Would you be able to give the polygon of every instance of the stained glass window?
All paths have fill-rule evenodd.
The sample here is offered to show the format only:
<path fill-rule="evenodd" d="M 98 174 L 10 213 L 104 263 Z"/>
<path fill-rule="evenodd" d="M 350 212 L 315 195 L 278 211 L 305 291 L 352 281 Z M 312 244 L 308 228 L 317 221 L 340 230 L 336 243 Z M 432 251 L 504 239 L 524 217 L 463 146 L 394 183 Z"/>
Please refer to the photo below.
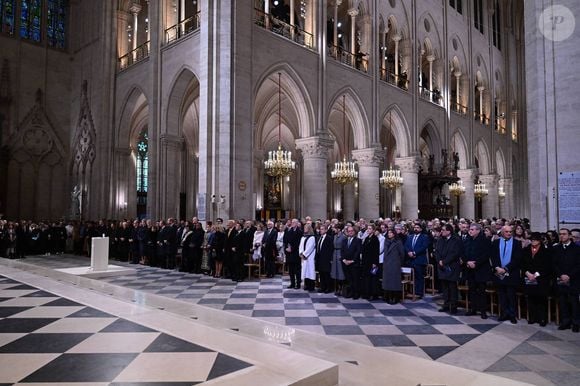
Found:
<path fill-rule="evenodd" d="M 140 135 L 138 140 L 137 147 L 137 191 L 146 193 L 148 189 L 148 137 L 147 133 L 144 129 Z"/>
<path fill-rule="evenodd" d="M 67 0 L 48 0 L 47 15 L 47 37 L 49 46 L 57 48 L 64 49 L 66 41 L 66 20 Z"/>
<path fill-rule="evenodd" d="M 14 16 L 15 10 L 15 0 L 0 0 L 0 14 L 1 30 L 2 32 L 10 35 L 14 34 L 14 30 L 15 20 Z"/>
<path fill-rule="evenodd" d="M 37 42 L 41 42 L 41 31 L 42 9 L 42 0 L 21 0 L 20 27 L 20 34 L 21 38 L 28 39 Z"/>

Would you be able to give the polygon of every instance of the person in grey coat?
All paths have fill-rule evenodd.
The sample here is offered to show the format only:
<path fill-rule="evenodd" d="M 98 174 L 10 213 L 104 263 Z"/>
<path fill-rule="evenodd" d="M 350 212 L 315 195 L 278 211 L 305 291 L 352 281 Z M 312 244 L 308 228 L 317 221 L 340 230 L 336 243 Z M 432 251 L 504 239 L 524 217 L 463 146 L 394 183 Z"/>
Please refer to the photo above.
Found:
<path fill-rule="evenodd" d="M 401 279 L 401 267 L 405 258 L 405 248 L 393 229 L 388 229 L 387 231 L 384 250 L 383 272 L 382 289 L 386 292 L 385 297 L 388 304 L 396 304 L 401 297 L 402 288 Z"/>
<path fill-rule="evenodd" d="M 334 240 L 334 250 L 333 257 L 331 263 L 331 270 L 330 274 L 331 278 L 335 281 L 335 295 L 340 296 L 345 277 L 342 265 L 342 261 L 341 252 L 343 242 L 346 237 L 343 232 L 342 225 L 337 223 L 333 226 Z"/>

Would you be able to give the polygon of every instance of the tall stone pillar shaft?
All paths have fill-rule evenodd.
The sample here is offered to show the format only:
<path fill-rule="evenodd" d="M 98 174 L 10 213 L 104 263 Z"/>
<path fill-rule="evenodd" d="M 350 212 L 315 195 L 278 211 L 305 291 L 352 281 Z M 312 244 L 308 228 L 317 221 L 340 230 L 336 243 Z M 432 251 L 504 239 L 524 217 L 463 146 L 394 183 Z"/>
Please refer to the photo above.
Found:
<path fill-rule="evenodd" d="M 501 182 L 500 186 L 503 186 L 503 190 L 505 193 L 505 198 L 500 198 L 501 216 L 505 218 L 512 218 L 520 214 L 514 213 L 514 199 L 513 178 L 504 178 Z"/>
<path fill-rule="evenodd" d="M 403 157 L 395 159 L 395 165 L 397 165 L 401 171 L 401 175 L 403 178 L 403 184 L 401 187 L 401 218 L 416 219 L 418 216 L 418 175 L 419 161 L 418 157 L 411 156 L 413 157 Z"/>
<path fill-rule="evenodd" d="M 460 197 L 459 216 L 464 218 L 471 219 L 475 219 L 475 208 L 474 185 L 474 180 L 477 173 L 477 169 L 462 169 L 457 171 L 457 176 L 462 179 L 463 184 L 466 189 L 464 194 Z"/>
<path fill-rule="evenodd" d="M 485 184 L 488 191 L 488 195 L 482 198 L 483 202 L 482 207 L 482 214 L 484 218 L 496 217 L 499 215 L 498 194 L 498 178 L 497 174 L 489 174 L 487 175 L 480 175 L 479 178 L 481 182 Z"/>
<path fill-rule="evenodd" d="M 357 150 L 352 151 L 353 158 L 357 161 L 359 168 L 359 216 L 363 218 L 372 219 L 379 217 L 379 167 L 383 164 L 382 153 L 379 149 L 373 148 Z"/>
<path fill-rule="evenodd" d="M 354 184 L 348 184 L 343 187 L 343 205 L 342 209 L 343 213 L 343 218 L 346 220 L 354 220 L 355 218 L 356 205 L 355 188 Z"/>
<path fill-rule="evenodd" d="M 302 152 L 303 162 L 303 168 L 302 172 L 303 178 L 303 183 L 302 196 L 303 200 L 301 217 L 308 216 L 322 219 L 327 217 L 327 164 L 328 150 L 332 147 L 332 142 L 330 139 L 318 137 L 296 139 L 296 147 Z"/>
<path fill-rule="evenodd" d="M 183 141 L 182 137 L 178 137 L 167 134 L 160 135 L 159 164 L 159 193 L 163 199 L 161 202 L 161 217 L 166 218 L 170 217 L 179 218 L 179 189 L 181 176 L 181 163 Z"/>

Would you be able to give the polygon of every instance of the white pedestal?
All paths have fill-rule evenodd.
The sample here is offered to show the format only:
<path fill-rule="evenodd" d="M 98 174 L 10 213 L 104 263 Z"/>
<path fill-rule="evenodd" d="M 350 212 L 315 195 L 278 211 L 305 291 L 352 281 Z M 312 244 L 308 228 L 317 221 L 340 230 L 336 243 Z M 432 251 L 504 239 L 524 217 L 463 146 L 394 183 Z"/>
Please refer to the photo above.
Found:
<path fill-rule="evenodd" d="M 109 237 L 92 237 L 91 258 L 91 271 L 107 271 L 108 266 L 109 246 Z"/>

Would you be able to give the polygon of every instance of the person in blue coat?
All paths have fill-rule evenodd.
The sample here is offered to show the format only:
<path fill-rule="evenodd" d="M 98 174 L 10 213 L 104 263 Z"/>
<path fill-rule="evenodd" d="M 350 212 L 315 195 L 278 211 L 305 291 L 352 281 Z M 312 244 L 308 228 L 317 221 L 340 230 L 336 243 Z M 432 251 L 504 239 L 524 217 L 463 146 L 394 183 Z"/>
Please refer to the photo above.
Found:
<path fill-rule="evenodd" d="M 414 269 L 415 275 L 415 294 L 420 298 L 424 296 L 424 279 L 426 267 L 428 263 L 428 257 L 427 255 L 430 242 L 428 235 L 424 233 L 422 224 L 419 222 L 415 222 L 413 226 L 413 234 L 408 236 L 405 243 L 406 262 L 410 267 Z"/>

